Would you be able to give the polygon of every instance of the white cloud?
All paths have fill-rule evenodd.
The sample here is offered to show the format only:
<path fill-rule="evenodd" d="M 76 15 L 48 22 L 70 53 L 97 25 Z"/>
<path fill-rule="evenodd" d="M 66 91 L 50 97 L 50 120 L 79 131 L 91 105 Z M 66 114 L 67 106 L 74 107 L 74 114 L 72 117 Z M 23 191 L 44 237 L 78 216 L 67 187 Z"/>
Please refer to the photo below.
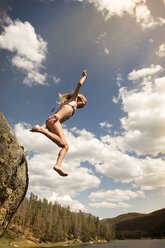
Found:
<path fill-rule="evenodd" d="M 89 195 L 89 200 L 94 201 L 101 201 L 101 202 L 106 200 L 108 202 L 121 202 L 132 199 L 139 197 L 143 197 L 144 199 L 145 195 L 144 192 L 140 191 L 135 191 L 135 192 L 130 190 L 114 189 L 116 190 L 112 190 L 104 191 L 94 192 Z"/>
<path fill-rule="evenodd" d="M 106 122 L 102 122 L 98 124 L 101 125 L 99 126 L 103 128 L 104 127 L 108 128 L 108 129 L 112 127 L 112 124 Z"/>
<path fill-rule="evenodd" d="M 145 195 L 143 191 L 133 191 L 129 190 L 115 189 L 116 190 L 112 190 L 93 192 L 91 193 L 88 198 L 93 202 L 89 204 L 89 206 L 97 208 L 128 208 L 131 206 L 127 203 L 123 201 L 128 201 L 132 199 L 139 198 L 145 198 Z"/>
<path fill-rule="evenodd" d="M 22 69 L 26 76 L 24 83 L 30 85 L 30 86 L 35 83 L 43 85 L 46 84 L 46 74 L 42 74 L 38 71 L 43 67 L 42 63 L 46 58 L 47 48 L 47 44 L 41 37 L 41 36 L 36 34 L 33 26 L 28 22 L 22 22 L 18 19 L 13 21 L 7 16 L 4 21 L 3 29 L 4 29 L 0 36 L 0 49 L 6 49 L 13 53 L 12 64 L 13 65 L 20 69 Z"/>
<path fill-rule="evenodd" d="M 130 0 L 118 0 L 114 1 L 110 0 L 99 0 L 93 1 L 95 0 L 89 0 L 90 3 L 94 4 L 98 11 L 101 11 L 105 19 L 106 20 L 110 18 L 115 15 L 122 16 L 126 13 L 133 15 L 134 9 L 136 6 L 136 1 Z"/>
<path fill-rule="evenodd" d="M 161 187 L 165 188 L 165 183 L 164 170 L 159 170 L 159 172 L 154 173 L 150 173 L 147 175 L 142 176 L 144 177 L 138 178 L 138 179 L 136 183 L 137 185 L 141 185 L 141 188 L 144 190 L 153 190 L 157 188 L 161 188 Z M 163 167 L 163 164 L 160 166 Z"/>
<path fill-rule="evenodd" d="M 34 65 L 33 61 L 27 60 L 27 58 L 19 56 L 17 56 L 17 55 L 13 57 L 12 60 L 12 64 L 18 67 L 19 68 L 29 71 L 33 70 L 34 66 Z"/>
<path fill-rule="evenodd" d="M 32 71 L 27 73 L 27 77 L 23 80 L 23 83 L 29 85 L 30 87 L 33 83 L 42 84 L 40 85 L 44 85 L 48 84 L 46 82 L 46 74 L 44 74 L 44 75 L 38 72 L 39 71 L 32 70 Z"/>
<path fill-rule="evenodd" d="M 58 197 L 53 196 L 51 197 L 53 202 L 55 198 L 57 202 L 66 207 L 69 206 L 71 207 L 69 208 L 73 211 L 77 211 L 82 210 L 80 211 L 86 212 L 88 211 L 87 207 L 82 204 L 78 201 L 77 200 L 73 200 L 69 195 L 66 195 L 62 196 L 56 196 Z"/>
<path fill-rule="evenodd" d="M 136 152 L 137 155 L 149 155 L 156 156 L 160 153 L 165 153 L 165 131 L 164 127 L 165 119 L 165 111 L 164 113 L 165 105 L 165 86 L 164 88 L 165 81 L 165 77 L 155 78 L 155 74 L 149 81 L 145 80 L 138 84 L 136 90 L 128 90 L 124 88 L 120 88 L 120 97 L 122 101 L 123 109 L 127 116 L 121 119 L 121 123 L 124 131 L 122 136 L 115 137 L 119 147 L 124 151 L 129 151 Z"/>
<path fill-rule="evenodd" d="M 165 77 L 160 77 L 162 78 L 156 78 L 154 82 L 155 82 L 155 88 L 159 94 L 164 94 L 165 92 Z"/>
<path fill-rule="evenodd" d="M 123 130 L 121 134 L 115 137 L 108 136 L 102 137 L 102 141 L 121 152 L 120 159 L 115 157 L 109 160 L 111 164 L 105 163 L 101 163 L 96 166 L 97 169 L 105 175 L 110 175 L 112 171 L 113 177 L 114 178 L 118 179 L 113 170 L 112 164 L 116 164 L 116 168 L 118 169 L 118 177 L 121 170 L 121 163 L 123 167 L 123 172 L 120 176 L 120 180 L 130 181 L 131 177 L 135 184 L 143 189 L 148 190 L 155 189 L 161 187 L 165 187 L 165 177 L 163 176 L 165 172 L 164 162 L 165 146 L 165 131 L 164 127 L 165 119 L 165 77 L 158 77 L 157 74 L 162 71 L 162 67 L 157 65 L 149 68 L 144 68 L 138 71 L 134 71 L 134 73 L 129 74 L 129 78 L 133 80 L 141 78 L 141 82 L 139 82 L 134 86 L 137 88 L 129 90 L 125 88 L 121 88 L 119 91 L 119 98 L 121 99 L 123 111 L 127 114 L 125 117 L 121 118 L 121 123 Z M 132 157 L 122 153 L 128 152 L 126 151 L 136 153 L 138 157 L 142 155 L 146 158 L 142 158 L 135 157 L 132 153 Z M 142 78 L 150 76 L 150 80 Z M 129 172 L 126 177 L 125 171 Z M 159 155 L 159 159 L 155 157 Z"/>
<path fill-rule="evenodd" d="M 127 183 L 131 182 L 135 182 L 135 186 L 145 190 L 155 189 L 161 187 L 165 187 L 165 179 L 162 175 L 165 173 L 164 162 L 163 158 L 157 159 L 153 159 L 148 157 L 144 159 L 137 158 L 129 156 L 119 152 L 118 154 L 113 151 L 114 155 L 115 156 L 109 155 L 109 162 L 104 162 L 101 164 L 95 165 L 98 172 L 99 172 L 108 177 L 110 177 L 118 181 Z"/>
<path fill-rule="evenodd" d="M 117 203 L 113 203 L 102 201 L 104 202 L 94 203 L 89 203 L 89 206 L 97 208 L 116 208 L 114 209 L 119 208 L 129 208 L 130 206 L 129 204 L 122 202 Z"/>
<path fill-rule="evenodd" d="M 159 47 L 158 51 L 155 53 L 160 57 L 164 57 L 165 55 L 165 42 L 163 45 L 162 43 Z"/>
<path fill-rule="evenodd" d="M 57 85 L 61 80 L 62 79 L 55 77 L 57 76 L 53 76 L 53 80 Z"/>
<path fill-rule="evenodd" d="M 152 65 L 154 64 L 150 65 L 150 67 L 141 69 L 136 71 L 137 70 L 133 70 L 130 74 L 129 72 L 128 79 L 131 80 L 135 80 L 145 77 L 151 76 L 158 73 L 159 72 L 163 70 L 161 66 L 159 65 Z"/>
<path fill-rule="evenodd" d="M 141 26 L 142 29 L 151 28 L 152 28 L 158 25 L 163 25 L 165 22 L 164 18 L 160 18 L 154 19 L 149 10 L 146 4 L 146 0 L 97 0 L 88 0 L 89 3 L 94 4 L 94 5 L 99 12 L 101 12 L 104 17 L 105 21 L 112 17 L 116 15 L 121 17 L 127 13 L 136 19 L 137 24 Z M 80 1 L 83 2 L 83 1 L 84 0 Z"/>
<path fill-rule="evenodd" d="M 136 12 L 135 17 L 136 15 L 136 20 L 137 24 L 138 24 L 143 28 L 141 29 L 152 28 L 158 25 L 163 25 L 165 23 L 165 19 L 161 18 L 157 18 L 156 20 L 152 17 L 150 11 L 145 4 L 140 4 L 136 6 Z"/>

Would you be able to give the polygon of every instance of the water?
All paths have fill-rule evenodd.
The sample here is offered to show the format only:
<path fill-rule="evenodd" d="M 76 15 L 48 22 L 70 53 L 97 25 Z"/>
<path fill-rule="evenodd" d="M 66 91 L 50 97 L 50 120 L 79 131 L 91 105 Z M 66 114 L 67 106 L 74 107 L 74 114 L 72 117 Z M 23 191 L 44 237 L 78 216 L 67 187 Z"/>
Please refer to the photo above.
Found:
<path fill-rule="evenodd" d="M 79 246 L 66 246 L 69 248 L 165 248 L 165 239 L 151 239 L 147 240 L 127 240 L 115 242 L 108 243 L 94 244 Z M 63 248 L 61 247 L 51 247 L 54 248 Z"/>

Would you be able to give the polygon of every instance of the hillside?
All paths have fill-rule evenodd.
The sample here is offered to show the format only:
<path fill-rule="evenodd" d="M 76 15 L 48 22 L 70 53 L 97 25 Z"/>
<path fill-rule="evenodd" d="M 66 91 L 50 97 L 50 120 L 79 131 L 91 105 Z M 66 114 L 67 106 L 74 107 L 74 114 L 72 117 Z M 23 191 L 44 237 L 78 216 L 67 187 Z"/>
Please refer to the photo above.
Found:
<path fill-rule="evenodd" d="M 106 220 L 110 223 L 115 225 L 116 237 L 120 239 L 127 238 L 134 238 L 151 237 L 155 237 L 160 238 L 165 236 L 165 209 L 162 209 L 148 214 L 144 214 L 132 213 L 121 215 L 115 218 L 110 219 Z"/>
<path fill-rule="evenodd" d="M 115 225 L 124 221 L 125 221 L 136 218 L 137 217 L 143 216 L 145 214 L 137 213 L 126 213 L 128 214 L 123 214 L 113 218 L 105 219 L 106 221 L 112 224 L 116 224 Z"/>

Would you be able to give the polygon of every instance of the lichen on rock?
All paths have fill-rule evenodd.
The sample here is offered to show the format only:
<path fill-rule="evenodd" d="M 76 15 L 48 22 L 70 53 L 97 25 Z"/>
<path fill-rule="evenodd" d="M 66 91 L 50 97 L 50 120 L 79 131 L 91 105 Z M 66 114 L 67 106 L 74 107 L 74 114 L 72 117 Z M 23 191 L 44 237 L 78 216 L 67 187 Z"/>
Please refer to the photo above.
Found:
<path fill-rule="evenodd" d="M 26 158 L 26 154 L 22 146 L 18 142 L 14 133 L 10 126 L 1 112 L 0 113 L 0 236 L 2 236 L 12 217 L 16 211 L 26 194 L 28 185 L 28 171 Z"/>

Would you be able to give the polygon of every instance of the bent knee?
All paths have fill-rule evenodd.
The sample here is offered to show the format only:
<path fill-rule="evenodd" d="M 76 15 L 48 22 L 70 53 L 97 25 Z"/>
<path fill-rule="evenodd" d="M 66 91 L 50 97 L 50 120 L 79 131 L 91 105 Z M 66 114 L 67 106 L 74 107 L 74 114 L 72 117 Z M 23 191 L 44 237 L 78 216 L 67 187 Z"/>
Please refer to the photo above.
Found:
<path fill-rule="evenodd" d="M 65 146 L 66 150 L 68 151 L 69 150 L 69 146 L 68 142 Z"/>
<path fill-rule="evenodd" d="M 62 142 L 61 147 L 66 149 L 67 151 L 69 148 L 69 144 L 66 142 Z"/>

